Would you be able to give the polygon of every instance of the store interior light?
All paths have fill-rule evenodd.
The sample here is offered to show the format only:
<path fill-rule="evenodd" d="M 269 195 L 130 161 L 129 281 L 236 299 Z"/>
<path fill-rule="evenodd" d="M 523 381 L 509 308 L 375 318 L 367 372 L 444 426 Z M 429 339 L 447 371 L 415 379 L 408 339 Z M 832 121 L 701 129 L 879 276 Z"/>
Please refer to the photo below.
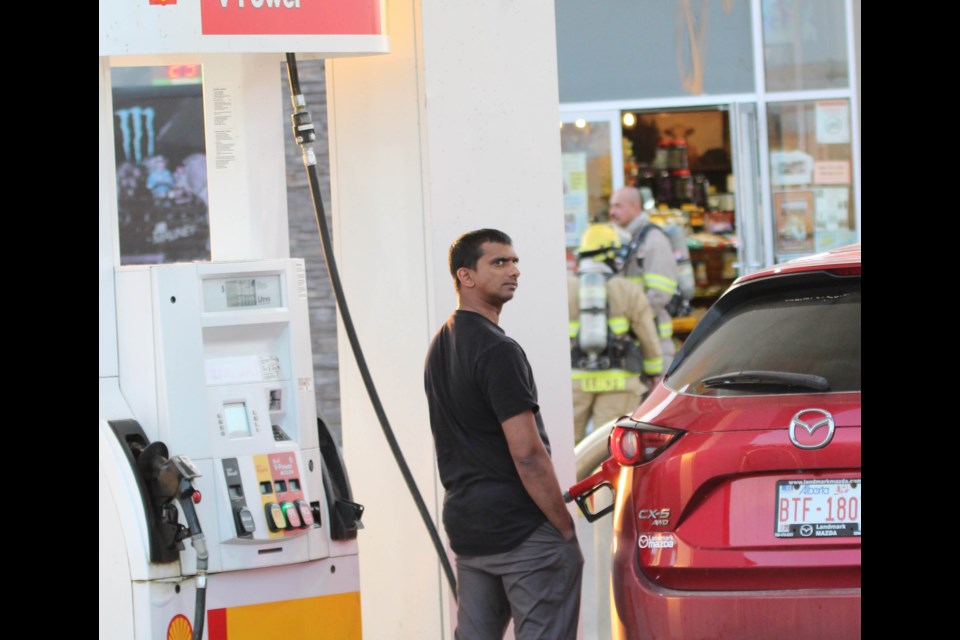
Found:
<path fill-rule="evenodd" d="M 586 123 L 585 119 L 581 118 L 579 118 L 575 120 L 575 126 L 582 129 L 586 127 Z"/>
<path fill-rule="evenodd" d="M 622 117 L 622 122 L 624 126 L 629 128 L 634 126 L 636 123 L 636 119 L 635 115 L 631 112 L 626 112 Z"/>

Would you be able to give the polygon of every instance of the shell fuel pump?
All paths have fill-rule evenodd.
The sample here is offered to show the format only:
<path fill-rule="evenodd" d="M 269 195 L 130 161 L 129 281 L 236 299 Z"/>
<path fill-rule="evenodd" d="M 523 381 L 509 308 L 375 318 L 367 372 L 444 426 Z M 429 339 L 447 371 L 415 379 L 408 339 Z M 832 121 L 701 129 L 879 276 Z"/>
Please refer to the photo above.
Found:
<path fill-rule="evenodd" d="M 106 569 L 130 596 L 132 638 L 209 638 L 318 637 L 317 627 L 324 626 L 324 637 L 361 638 L 357 532 L 364 507 L 352 501 L 348 478 L 338 450 L 315 410 L 303 260 L 284 259 L 252 262 L 199 263 L 117 267 L 115 271 L 120 362 L 119 386 L 131 417 L 101 421 L 101 488 L 113 497 L 112 521 L 101 512 L 101 549 L 106 539 L 112 553 L 124 552 L 127 571 L 108 565 Z M 101 581 L 105 569 L 101 550 Z"/>

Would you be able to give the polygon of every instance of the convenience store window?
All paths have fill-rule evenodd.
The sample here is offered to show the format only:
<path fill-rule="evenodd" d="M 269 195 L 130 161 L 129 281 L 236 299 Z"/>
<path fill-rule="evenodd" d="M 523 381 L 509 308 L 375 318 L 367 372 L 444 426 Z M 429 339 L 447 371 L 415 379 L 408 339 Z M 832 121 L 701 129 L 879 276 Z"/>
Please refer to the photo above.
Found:
<path fill-rule="evenodd" d="M 763 0 L 761 7 L 766 92 L 817 90 L 849 87 L 845 3 L 834 0 Z"/>
<path fill-rule="evenodd" d="M 633 101 L 672 96 L 734 94 L 753 91 L 754 86 L 754 66 L 752 28 L 752 0 L 699 0 L 695 2 L 675 0 L 604 0 L 598 3 L 579 0 L 555 0 L 560 103 L 606 101 Z"/>
<path fill-rule="evenodd" d="M 850 103 L 845 99 L 772 103 L 767 105 L 771 199 L 775 233 L 774 250 L 776 262 L 853 243 L 857 240 L 856 217 L 854 207 Z"/>

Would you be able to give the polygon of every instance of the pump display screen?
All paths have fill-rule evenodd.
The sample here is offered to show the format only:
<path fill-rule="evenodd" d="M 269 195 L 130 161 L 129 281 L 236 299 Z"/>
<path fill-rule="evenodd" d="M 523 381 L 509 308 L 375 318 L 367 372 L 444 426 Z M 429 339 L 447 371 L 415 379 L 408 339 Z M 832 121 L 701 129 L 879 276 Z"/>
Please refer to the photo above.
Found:
<path fill-rule="evenodd" d="M 243 279 L 229 280 L 225 282 L 225 287 L 226 303 L 228 308 L 249 307 L 254 307 L 257 305 L 256 284 L 256 280 L 251 278 L 249 279 Z"/>
<path fill-rule="evenodd" d="M 204 280 L 204 312 L 230 311 L 236 311 L 250 309 L 274 309 L 283 307 L 281 279 L 277 273 L 266 275 L 250 275 L 239 277 L 213 278 Z"/>
<path fill-rule="evenodd" d="M 251 434 L 245 402 L 229 403 L 224 405 L 224 421 L 229 435 L 234 437 L 241 436 L 250 436 Z"/>

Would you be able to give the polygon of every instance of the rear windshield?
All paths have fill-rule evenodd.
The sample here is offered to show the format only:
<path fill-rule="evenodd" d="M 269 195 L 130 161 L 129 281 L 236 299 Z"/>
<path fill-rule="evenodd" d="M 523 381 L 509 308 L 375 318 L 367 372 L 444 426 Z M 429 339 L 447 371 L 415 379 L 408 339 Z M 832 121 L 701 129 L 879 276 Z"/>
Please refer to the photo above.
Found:
<path fill-rule="evenodd" d="M 861 390 L 861 281 L 860 277 L 839 278 L 822 274 L 804 274 L 748 284 L 730 292 L 719 300 L 687 340 L 667 381 L 669 387 L 683 392 L 704 395 L 751 395 L 777 393 L 847 392 Z"/>

